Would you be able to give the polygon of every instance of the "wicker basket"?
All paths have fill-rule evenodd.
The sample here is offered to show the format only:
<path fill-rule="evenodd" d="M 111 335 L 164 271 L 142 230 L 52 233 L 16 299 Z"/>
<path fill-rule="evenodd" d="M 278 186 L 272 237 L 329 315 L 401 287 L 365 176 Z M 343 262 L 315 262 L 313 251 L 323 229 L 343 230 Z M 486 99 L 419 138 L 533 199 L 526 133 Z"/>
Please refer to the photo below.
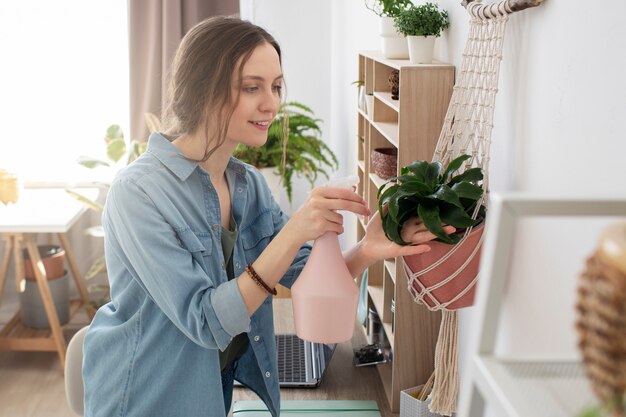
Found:
<path fill-rule="evenodd" d="M 380 178 L 387 179 L 396 176 L 397 170 L 397 148 L 376 148 L 371 151 L 371 161 L 373 170 Z"/>

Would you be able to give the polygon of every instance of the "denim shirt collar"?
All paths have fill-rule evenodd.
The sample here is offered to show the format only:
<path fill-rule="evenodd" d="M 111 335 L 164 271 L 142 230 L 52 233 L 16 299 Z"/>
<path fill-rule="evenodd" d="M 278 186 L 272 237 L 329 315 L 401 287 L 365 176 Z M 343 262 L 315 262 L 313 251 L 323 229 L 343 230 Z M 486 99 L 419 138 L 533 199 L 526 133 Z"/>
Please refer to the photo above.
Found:
<path fill-rule="evenodd" d="M 198 163 L 187 159 L 183 152 L 174 145 L 160 133 L 155 132 L 149 136 L 147 151 L 151 153 L 162 163 L 177 176 L 180 180 L 185 181 L 199 165 Z M 241 176 L 245 178 L 246 169 L 243 163 L 235 158 L 231 157 L 227 166 L 227 171 L 233 171 Z"/>

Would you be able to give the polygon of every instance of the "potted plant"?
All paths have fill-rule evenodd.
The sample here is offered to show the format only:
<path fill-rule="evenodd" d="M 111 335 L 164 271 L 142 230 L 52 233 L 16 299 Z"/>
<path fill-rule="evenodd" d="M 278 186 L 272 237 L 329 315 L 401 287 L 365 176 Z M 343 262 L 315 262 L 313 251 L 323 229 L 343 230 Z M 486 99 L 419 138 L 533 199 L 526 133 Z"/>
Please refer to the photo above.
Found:
<path fill-rule="evenodd" d="M 408 275 L 424 270 L 454 250 L 450 257 L 435 268 L 417 277 L 420 284 L 413 287 L 419 294 L 425 289 L 437 284 L 461 268 L 461 273 L 448 283 L 433 290 L 423 301 L 430 305 L 449 302 L 471 285 L 477 275 L 479 262 L 479 254 L 473 254 L 480 242 L 486 211 L 483 204 L 482 169 L 477 167 L 467 169 L 457 174 L 459 170 L 471 157 L 467 155 L 461 155 L 449 163 L 445 170 L 440 162 L 416 161 L 402 168 L 400 176 L 390 178 L 378 190 L 379 209 L 385 234 L 391 240 L 401 245 L 409 245 L 401 238 L 401 232 L 405 222 L 412 218 L 417 217 L 424 223 L 425 227 L 437 237 L 434 241 L 430 242 L 431 252 L 404 258 Z M 455 309 L 471 305 L 473 301 L 474 286 L 446 308 Z M 449 235 L 443 229 L 442 224 L 454 226 L 457 232 Z M 452 246 L 460 242 L 466 231 L 469 232 L 459 247 Z M 464 264 L 471 256 L 471 262 Z"/>
<path fill-rule="evenodd" d="M 433 54 L 434 44 L 435 38 L 440 36 L 442 31 L 449 27 L 449 21 L 448 12 L 444 10 L 440 10 L 436 4 L 428 2 L 422 5 L 411 7 L 400 11 L 394 19 L 395 26 L 400 33 L 407 36 L 410 61 L 412 63 L 431 63 Z"/>
<path fill-rule="evenodd" d="M 336 170 L 339 166 L 336 156 L 321 138 L 320 119 L 315 118 L 312 110 L 303 104 L 296 102 L 289 102 L 281 104 L 281 110 L 270 126 L 268 132 L 268 138 L 265 145 L 258 147 L 250 147 L 243 145 L 238 145 L 233 155 L 240 160 L 256 167 L 263 172 L 272 189 L 271 183 L 280 184 L 285 188 L 290 204 L 292 200 L 293 184 L 293 174 L 302 175 L 313 187 L 319 173 L 329 179 L 329 174 L 326 169 Z M 283 165 L 283 145 L 286 146 L 285 164 Z M 287 132 L 283 127 L 287 122 Z M 274 189 L 275 199 L 278 191 Z"/>
<path fill-rule="evenodd" d="M 104 136 L 105 150 L 105 158 L 82 156 L 78 158 L 78 163 L 88 169 L 108 169 L 110 180 L 118 170 L 133 161 L 146 150 L 148 143 L 125 139 L 123 131 L 119 125 L 114 124 L 108 127 Z M 92 299 L 88 307 L 96 309 L 109 301 L 109 289 L 107 284 L 91 284 L 88 288 Z M 76 189 L 66 188 L 68 193 L 95 211 L 102 212 L 103 208 L 102 204 L 83 195 Z M 84 278 L 90 280 L 100 274 L 106 272 L 106 268 L 104 254 L 93 262 Z M 157 117 L 148 112 L 145 117 L 150 132 L 160 131 L 160 123 Z M 104 232 L 101 224 L 88 228 L 83 232 L 87 235 L 99 238 L 104 238 Z M 106 193 L 110 187 L 110 182 L 100 182 L 96 185 Z"/>
<path fill-rule="evenodd" d="M 69 291 L 69 280 L 67 272 L 64 268 L 65 252 L 59 245 L 38 245 L 37 249 L 46 274 L 52 302 L 55 307 L 60 325 L 65 325 L 69 320 L 70 302 Z M 26 327 L 39 328 L 50 328 L 48 318 L 28 250 L 24 249 L 22 254 L 24 279 L 20 286 L 20 316 L 22 322 Z"/>
<path fill-rule="evenodd" d="M 397 31 L 394 25 L 394 19 L 399 13 L 412 5 L 411 0 L 365 0 L 366 7 L 376 13 L 380 18 L 380 30 L 382 49 L 383 54 L 386 58 L 395 59 L 405 59 L 409 58 L 407 42 L 403 35 Z"/>

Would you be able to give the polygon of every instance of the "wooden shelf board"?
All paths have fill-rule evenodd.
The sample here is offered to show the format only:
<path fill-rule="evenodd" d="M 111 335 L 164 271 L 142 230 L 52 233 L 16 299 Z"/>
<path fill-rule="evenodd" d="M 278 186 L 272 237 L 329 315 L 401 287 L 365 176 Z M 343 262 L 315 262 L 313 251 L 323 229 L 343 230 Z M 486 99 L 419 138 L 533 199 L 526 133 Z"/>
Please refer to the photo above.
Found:
<path fill-rule="evenodd" d="M 395 111 L 398 112 L 400 111 L 400 107 L 399 100 L 393 100 L 390 92 L 384 92 L 376 91 L 375 90 L 374 95 L 376 97 L 382 102 Z"/>
<path fill-rule="evenodd" d="M 395 259 L 391 259 L 393 260 L 385 260 L 384 263 L 385 267 L 387 270 L 395 286 L 396 282 L 396 263 Z"/>
<path fill-rule="evenodd" d="M 391 323 L 389 323 L 383 322 L 383 326 L 387 339 L 389 342 L 392 349 L 394 348 L 394 335 L 392 329 Z"/>
<path fill-rule="evenodd" d="M 358 113 L 366 119 L 367 121 L 371 123 L 371 120 L 368 115 L 364 110 L 360 109 L 358 109 Z"/>
<path fill-rule="evenodd" d="M 376 174 L 374 173 L 370 173 L 369 176 L 374 185 L 375 185 L 376 189 L 380 189 L 380 187 L 384 184 L 386 180 L 383 179 Z"/>
<path fill-rule="evenodd" d="M 374 285 L 368 285 L 368 291 L 373 302 L 374 307 L 381 318 L 383 314 L 384 304 L 384 295 L 382 286 Z"/>
<path fill-rule="evenodd" d="M 452 66 L 451 64 L 445 63 L 438 61 L 434 61 L 430 64 L 414 64 L 410 63 L 409 59 L 388 59 L 384 57 L 381 51 L 360 51 L 359 54 L 367 58 L 369 58 L 379 62 L 389 67 L 396 69 L 400 69 L 404 67 L 433 67 Z"/>
<path fill-rule="evenodd" d="M 361 171 L 361 172 L 365 173 L 365 161 L 361 160 L 358 160 L 357 162 L 358 166 Z"/>
<path fill-rule="evenodd" d="M 392 392 L 392 365 L 389 361 L 383 364 L 376 365 L 385 393 L 390 405 L 393 403 Z"/>
<path fill-rule="evenodd" d="M 394 122 L 372 122 L 372 126 L 378 130 L 391 144 L 397 148 L 399 147 L 399 128 L 398 123 Z"/>

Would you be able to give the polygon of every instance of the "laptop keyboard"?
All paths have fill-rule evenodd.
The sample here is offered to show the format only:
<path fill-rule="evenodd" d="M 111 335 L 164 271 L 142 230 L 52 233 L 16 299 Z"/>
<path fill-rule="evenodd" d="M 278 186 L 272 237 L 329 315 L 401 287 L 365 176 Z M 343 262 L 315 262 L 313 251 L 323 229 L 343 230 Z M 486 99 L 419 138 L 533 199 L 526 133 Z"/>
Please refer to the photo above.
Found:
<path fill-rule="evenodd" d="M 279 381 L 284 382 L 303 382 L 306 380 L 305 361 L 304 341 L 300 339 L 294 334 L 280 334 L 276 336 L 276 343 L 278 355 L 278 359 Z"/>

